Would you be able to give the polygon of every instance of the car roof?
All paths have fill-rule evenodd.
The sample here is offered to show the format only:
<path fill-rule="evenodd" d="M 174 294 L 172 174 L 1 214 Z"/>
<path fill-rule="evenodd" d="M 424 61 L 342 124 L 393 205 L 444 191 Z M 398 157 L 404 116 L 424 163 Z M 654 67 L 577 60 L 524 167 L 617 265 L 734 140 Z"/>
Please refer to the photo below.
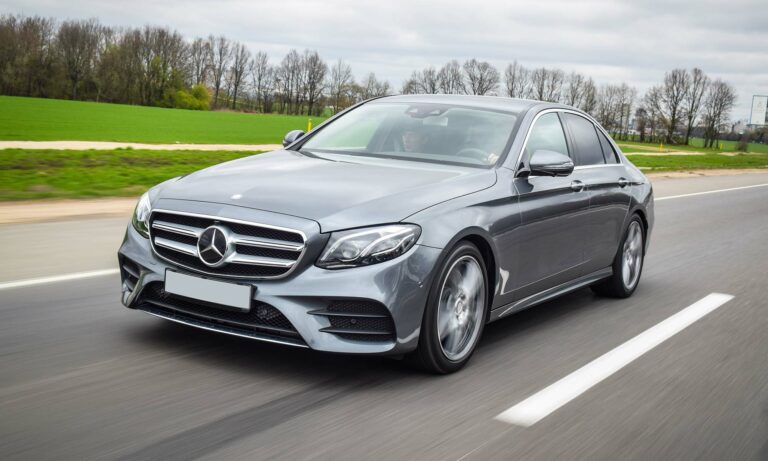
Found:
<path fill-rule="evenodd" d="M 388 96 L 375 99 L 372 103 L 385 102 L 422 103 L 449 104 L 474 107 L 476 108 L 503 111 L 519 114 L 526 111 L 534 106 L 545 104 L 540 101 L 490 96 L 460 95 L 436 94 L 413 94 L 411 95 L 402 95 Z"/>

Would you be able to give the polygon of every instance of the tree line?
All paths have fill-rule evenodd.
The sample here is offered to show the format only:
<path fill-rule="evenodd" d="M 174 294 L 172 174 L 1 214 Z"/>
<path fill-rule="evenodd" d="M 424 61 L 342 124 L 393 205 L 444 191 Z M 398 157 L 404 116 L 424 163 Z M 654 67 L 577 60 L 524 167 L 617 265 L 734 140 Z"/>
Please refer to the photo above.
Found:
<path fill-rule="evenodd" d="M 431 66 L 413 72 L 402 88 L 401 93 L 496 95 L 566 104 L 580 109 L 590 114 L 617 138 L 629 138 L 631 133 L 639 135 L 639 141 L 656 141 L 687 144 L 697 127 L 707 146 L 713 146 L 722 130 L 727 130 L 730 113 L 736 103 L 736 91 L 730 84 L 720 79 L 711 79 L 700 69 L 675 69 L 665 74 L 663 82 L 651 88 L 640 98 L 637 89 L 625 83 L 596 85 L 592 78 L 577 72 L 567 73 L 560 69 L 544 67 L 529 69 L 515 61 L 507 66 L 502 74 L 488 62 L 469 59 L 462 64 L 453 59 L 438 69 Z"/>
<path fill-rule="evenodd" d="M 252 52 L 245 44 L 220 36 L 197 37 L 189 41 L 178 32 L 167 27 L 116 28 L 105 26 L 94 19 L 57 22 L 50 18 L 0 15 L 0 94 L 86 100 L 195 109 L 228 109 L 272 113 L 319 115 L 327 109 L 336 112 L 362 100 L 395 93 L 389 82 L 378 79 L 373 72 L 356 81 L 349 64 L 341 60 L 327 63 L 316 50 L 290 50 L 279 63 L 272 63 L 265 51 Z M 707 145 L 713 145 L 727 123 L 736 99 L 735 89 L 724 80 L 710 78 L 700 69 L 675 69 L 665 74 L 663 81 L 639 97 L 637 89 L 625 83 L 597 85 L 592 77 L 555 68 L 528 68 L 515 61 L 500 71 L 489 62 L 472 58 L 462 62 L 451 60 L 437 70 L 433 65 L 414 71 L 403 84 L 400 93 L 495 95 L 562 103 L 579 108 L 591 114 L 618 139 L 639 135 L 641 141 L 687 142 L 694 133 L 704 137 Z"/>
<path fill-rule="evenodd" d="M 319 115 L 328 105 L 337 111 L 361 100 L 393 93 L 389 83 L 378 79 L 372 72 L 360 81 L 355 81 L 350 65 L 341 60 L 330 65 L 324 61 L 316 50 L 291 51 L 278 63 L 272 64 L 264 51 L 252 53 L 246 45 L 222 36 L 198 37 L 188 42 L 179 32 L 165 27 L 115 28 L 104 26 L 94 19 L 57 22 L 49 18 L 0 15 L 0 94 L 199 109 L 228 109 L 293 114 Z"/>

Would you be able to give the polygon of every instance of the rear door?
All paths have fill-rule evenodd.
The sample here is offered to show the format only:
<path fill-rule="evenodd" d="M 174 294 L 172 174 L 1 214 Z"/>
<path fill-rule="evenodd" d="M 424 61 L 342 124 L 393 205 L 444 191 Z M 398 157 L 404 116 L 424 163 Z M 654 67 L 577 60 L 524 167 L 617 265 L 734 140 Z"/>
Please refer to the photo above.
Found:
<path fill-rule="evenodd" d="M 628 184 L 624 174 L 625 170 L 611 144 L 602 131 L 590 120 L 580 115 L 571 112 L 563 114 L 569 136 L 575 152 L 576 160 L 576 169 L 585 183 L 590 199 L 589 218 L 585 246 L 585 271 L 589 273 L 610 266 L 617 250 L 629 204 L 629 196 L 626 190 Z"/>

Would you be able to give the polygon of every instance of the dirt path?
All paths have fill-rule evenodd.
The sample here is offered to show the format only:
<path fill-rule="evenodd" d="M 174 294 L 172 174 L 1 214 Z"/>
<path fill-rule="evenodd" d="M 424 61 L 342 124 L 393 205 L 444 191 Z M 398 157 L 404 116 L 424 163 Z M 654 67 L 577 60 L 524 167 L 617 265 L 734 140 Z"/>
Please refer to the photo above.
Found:
<path fill-rule="evenodd" d="M 122 148 L 127 148 L 153 150 L 189 150 L 212 151 L 268 151 L 280 149 L 282 146 L 278 144 L 263 144 L 251 145 L 229 144 L 153 144 L 126 142 L 77 141 L 0 141 L 0 149 L 41 149 L 64 150 L 112 150 Z"/>

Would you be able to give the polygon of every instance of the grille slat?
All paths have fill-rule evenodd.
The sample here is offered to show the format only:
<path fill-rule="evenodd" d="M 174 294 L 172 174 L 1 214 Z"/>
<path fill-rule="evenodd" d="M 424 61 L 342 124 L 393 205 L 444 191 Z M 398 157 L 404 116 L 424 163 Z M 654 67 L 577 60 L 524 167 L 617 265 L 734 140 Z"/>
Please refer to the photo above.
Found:
<path fill-rule="evenodd" d="M 157 255 L 180 266 L 203 273 L 231 277 L 260 279 L 267 278 L 277 278 L 287 275 L 298 263 L 305 250 L 305 237 L 301 232 L 257 223 L 246 223 L 222 218 L 161 210 L 154 210 L 150 219 L 150 236 L 153 248 Z M 228 245 L 234 250 L 226 256 L 226 262 L 213 268 L 199 259 L 197 244 L 198 239 L 205 229 L 214 225 L 224 229 L 228 235 Z"/>

